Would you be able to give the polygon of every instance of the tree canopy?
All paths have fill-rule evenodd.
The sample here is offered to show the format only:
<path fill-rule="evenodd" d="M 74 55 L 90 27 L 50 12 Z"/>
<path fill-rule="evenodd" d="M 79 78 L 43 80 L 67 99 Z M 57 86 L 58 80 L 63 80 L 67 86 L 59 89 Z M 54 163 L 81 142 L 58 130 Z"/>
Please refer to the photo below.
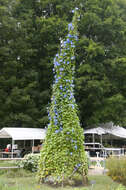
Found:
<path fill-rule="evenodd" d="M 25 1 L 11 0 L 0 0 L 0 109 L 0 127 L 10 126 L 23 127 L 44 127 L 48 124 L 47 108 L 50 103 L 50 99 L 52 88 L 53 75 L 52 71 L 53 63 L 53 59 L 59 47 L 60 41 L 67 33 L 66 25 L 72 20 L 72 9 L 77 6 L 81 9 L 81 18 L 79 26 L 79 41 L 76 50 L 76 79 L 75 92 L 78 106 L 80 111 L 79 115 L 83 127 L 104 122 L 112 121 L 126 126 L 126 89 L 125 79 L 126 69 L 126 55 L 125 51 L 126 47 L 126 0 L 66 0 L 62 1 L 56 0 L 36 0 L 38 1 L 30 0 Z"/>
<path fill-rule="evenodd" d="M 120 124 L 125 124 L 126 118 L 126 113 L 125 109 L 126 105 L 126 87 L 125 83 L 126 65 L 126 51 L 125 53 L 126 45 L 126 18 L 125 14 L 126 6 L 126 1 L 104 0 L 101 1 L 97 0 L 92 1 L 88 0 L 84 2 L 82 9 L 82 13 L 80 27 L 80 39 L 77 50 L 78 58 L 78 63 L 77 67 L 78 73 L 76 79 L 76 94 L 80 109 L 80 115 L 83 126 L 87 126 L 100 123 L 104 123 L 110 121 Z"/>

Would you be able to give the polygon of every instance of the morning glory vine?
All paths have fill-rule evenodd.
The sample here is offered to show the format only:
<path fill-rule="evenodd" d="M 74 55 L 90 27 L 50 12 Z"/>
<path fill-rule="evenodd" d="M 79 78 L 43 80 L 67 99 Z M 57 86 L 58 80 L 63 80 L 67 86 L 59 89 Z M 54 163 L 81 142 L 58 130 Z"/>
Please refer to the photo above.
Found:
<path fill-rule="evenodd" d="M 74 85 L 75 63 L 75 50 L 76 44 L 78 40 L 78 33 L 77 29 L 79 16 L 79 12 L 77 8 L 73 12 L 74 16 L 72 22 L 68 24 L 68 33 L 65 38 L 66 39 L 61 40 L 59 52 L 55 56 L 53 62 L 54 66 L 53 70 L 54 78 L 53 88 L 52 91 L 51 104 L 50 108 L 48 112 L 49 122 L 47 133 L 45 141 L 43 148 L 41 152 L 41 157 L 39 163 L 39 168 L 38 172 L 39 180 L 43 182 L 46 182 L 51 180 L 55 183 L 62 183 L 75 175 L 75 173 L 79 173 L 86 176 L 87 172 L 87 163 L 83 143 L 84 145 L 84 141 L 83 130 L 80 126 L 80 122 L 77 113 L 77 106 L 76 101 L 74 95 Z"/>

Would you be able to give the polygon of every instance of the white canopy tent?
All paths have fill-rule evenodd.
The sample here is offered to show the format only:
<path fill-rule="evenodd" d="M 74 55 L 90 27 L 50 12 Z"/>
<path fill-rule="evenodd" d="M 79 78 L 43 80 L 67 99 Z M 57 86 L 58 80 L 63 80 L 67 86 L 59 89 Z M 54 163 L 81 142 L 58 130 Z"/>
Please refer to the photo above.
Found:
<path fill-rule="evenodd" d="M 12 138 L 12 157 L 13 155 L 13 146 L 16 140 L 32 140 L 33 142 L 33 147 L 34 145 L 34 140 L 41 140 L 45 139 L 46 133 L 46 129 L 34 128 L 4 128 L 0 130 L 0 138 Z"/>
<path fill-rule="evenodd" d="M 89 129 L 84 131 L 84 135 L 88 134 L 92 134 L 92 139 L 94 144 L 95 142 L 95 134 L 99 135 L 100 137 L 101 145 L 102 143 L 102 135 L 105 134 L 106 134 L 104 129 L 100 127 L 95 128 Z"/>
<path fill-rule="evenodd" d="M 84 134 L 93 134 L 102 135 L 109 134 L 115 136 L 115 138 L 126 138 L 126 129 L 122 127 L 118 126 L 114 126 L 110 128 L 103 128 L 99 127 L 91 129 L 86 130 L 85 129 Z"/>
<path fill-rule="evenodd" d="M 46 129 L 34 128 L 4 128 L 0 130 L 0 138 L 12 138 L 14 140 L 40 140 L 45 139 L 46 133 Z"/>
<path fill-rule="evenodd" d="M 105 135 L 107 139 L 108 138 L 119 139 L 121 138 L 126 139 L 126 129 L 122 127 L 118 126 L 114 126 L 112 122 L 109 123 L 100 125 L 102 126 L 100 127 L 94 128 L 85 130 L 84 132 L 85 136 L 87 134 L 92 134 L 93 138 L 93 143 L 94 141 L 94 135 L 96 134 L 101 136 L 101 143 L 102 141 L 102 136 Z"/>
<path fill-rule="evenodd" d="M 99 135 L 106 134 L 105 130 L 103 128 L 99 127 L 96 128 L 88 129 L 84 131 L 84 134 L 98 134 Z"/>

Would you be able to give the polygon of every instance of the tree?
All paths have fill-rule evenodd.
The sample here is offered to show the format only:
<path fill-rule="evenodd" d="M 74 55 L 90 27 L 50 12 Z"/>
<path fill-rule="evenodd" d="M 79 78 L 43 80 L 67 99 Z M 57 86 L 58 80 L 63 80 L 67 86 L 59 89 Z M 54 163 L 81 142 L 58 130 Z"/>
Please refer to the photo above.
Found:
<path fill-rule="evenodd" d="M 10 89 L 15 83 L 16 79 L 14 75 L 15 74 L 16 66 L 16 62 L 15 58 L 11 56 L 11 51 L 12 53 L 11 46 L 10 48 L 15 32 L 16 21 L 15 20 L 12 16 L 12 11 L 13 3 L 12 1 L 4 0 L 6 1 L 1 0 L 0 3 L 0 69 L 0 108 L 1 106 L 0 115 L 0 124 L 1 126 L 5 126 L 5 125 L 8 120 L 9 115 L 8 114 L 8 108 L 6 104 L 7 98 L 10 91 Z"/>
<path fill-rule="evenodd" d="M 6 47 L 8 54 L 4 54 L 5 48 L 1 52 L 3 60 L 1 61 L 1 71 L 2 75 L 1 82 L 2 83 L 1 88 L 1 112 L 0 123 L 1 127 L 9 126 L 20 127 L 44 127 L 48 122 L 47 109 L 48 103 L 50 99 L 52 79 L 52 63 L 53 57 L 58 49 L 60 38 L 64 36 L 66 32 L 66 23 L 71 17 L 71 12 L 69 18 L 65 15 L 68 14 L 73 1 L 63 1 L 39 1 L 29 0 L 25 2 L 24 0 L 18 1 L 10 1 L 0 1 L 3 3 L 6 10 L 6 16 L 3 12 L 3 19 L 6 20 L 6 28 L 4 31 L 4 25 L 2 25 L 1 36 L 2 41 L 6 42 Z M 2 65 L 6 65 L 6 68 L 4 67 Z M 64 14 L 64 8 L 66 11 Z M 3 45 L 1 42 L 1 48 Z"/>
<path fill-rule="evenodd" d="M 74 96 L 74 87 L 73 80 L 74 82 L 75 62 L 75 54 L 74 56 L 75 43 L 77 39 L 77 24 L 78 14 L 76 10 L 73 18 L 73 22 L 68 25 L 69 32 L 65 39 L 61 41 L 61 48 L 59 54 L 56 54 L 54 61 L 54 65 L 55 81 L 53 87 L 53 92 L 51 102 L 51 106 L 49 110 L 49 114 L 50 122 L 48 126 L 48 129 L 46 137 L 41 153 L 41 157 L 39 163 L 39 169 L 38 174 L 40 182 L 46 182 L 48 179 L 49 181 L 53 179 L 53 183 L 62 183 L 62 184 L 70 179 L 73 179 L 73 176 L 77 173 L 81 174 L 86 180 L 87 168 L 86 157 L 83 144 L 84 143 L 83 130 L 80 126 L 79 119 L 77 113 L 77 107 Z"/>
<path fill-rule="evenodd" d="M 126 99 L 125 88 L 125 64 L 126 18 L 125 14 L 126 8 L 126 4 L 125 0 L 68 0 L 43 0 L 38 1 L 30 0 L 25 1 L 1 0 L 0 5 L 0 77 L 0 127 L 10 126 L 35 127 L 44 127 L 48 124 L 47 107 L 50 104 L 51 86 L 53 78 L 52 72 L 53 62 L 53 58 L 57 51 L 60 43 L 60 38 L 64 38 L 67 31 L 65 26 L 71 19 L 72 15 L 71 11 L 76 5 L 81 7 L 81 20 L 79 26 L 79 41 L 76 50 L 76 70 L 76 88 L 75 93 L 80 112 L 79 116 L 83 127 L 104 122 L 112 121 L 121 124 L 125 124 L 126 113 L 125 110 Z"/>
<path fill-rule="evenodd" d="M 125 81 L 126 55 L 125 51 L 126 45 L 126 18 L 125 14 L 126 6 L 126 1 L 104 0 L 93 0 L 95 1 L 88 0 L 84 0 L 82 6 L 81 19 L 79 27 L 80 35 L 80 39 L 76 51 L 78 55 L 77 58 L 77 63 L 76 88 L 76 98 L 79 105 L 80 113 L 80 117 L 83 127 L 106 122 L 112 121 L 117 124 L 125 124 L 126 118 L 126 113 L 125 109 L 126 105 Z"/>

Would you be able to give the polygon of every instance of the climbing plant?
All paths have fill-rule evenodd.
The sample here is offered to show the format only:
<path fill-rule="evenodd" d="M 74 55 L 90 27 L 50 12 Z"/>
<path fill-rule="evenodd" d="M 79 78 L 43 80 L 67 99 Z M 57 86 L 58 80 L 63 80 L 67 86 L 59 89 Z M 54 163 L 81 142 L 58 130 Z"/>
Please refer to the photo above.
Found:
<path fill-rule="evenodd" d="M 49 122 L 46 138 L 41 152 L 41 156 L 39 162 L 39 166 L 38 173 L 39 181 L 44 182 L 50 180 L 54 183 L 62 183 L 69 179 L 73 178 L 76 173 L 80 173 L 81 175 L 85 177 L 87 173 L 87 166 L 86 157 L 83 144 L 84 144 L 83 130 L 80 126 L 79 119 L 77 113 L 77 105 L 74 96 L 74 84 L 75 62 L 75 45 L 78 39 L 77 25 L 79 17 L 78 9 L 75 9 L 73 18 L 72 22 L 68 24 L 68 34 L 64 40 L 61 40 L 61 46 L 59 52 L 54 59 L 54 67 L 53 71 L 55 76 L 52 93 L 51 104 L 49 111 L 49 116 L 50 124 Z"/>

